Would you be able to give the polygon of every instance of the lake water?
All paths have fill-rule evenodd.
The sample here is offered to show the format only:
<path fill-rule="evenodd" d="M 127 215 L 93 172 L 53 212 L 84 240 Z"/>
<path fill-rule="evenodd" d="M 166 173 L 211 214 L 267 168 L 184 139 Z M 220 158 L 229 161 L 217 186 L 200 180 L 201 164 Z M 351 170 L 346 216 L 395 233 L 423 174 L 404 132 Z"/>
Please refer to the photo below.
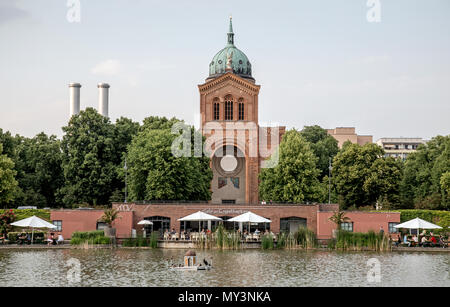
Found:
<path fill-rule="evenodd" d="M 78 250 L 74 249 L 54 250 L 45 250 L 5 249 L 0 251 L 0 286 L 239 286 L 395 286 L 450 286 L 450 278 L 449 274 L 450 260 L 450 253 L 403 253 L 399 252 L 385 253 L 353 252 L 303 251 L 269 251 L 253 250 L 231 251 L 197 251 L 198 259 L 212 259 L 214 268 L 210 271 L 178 271 L 168 269 L 171 259 L 178 263 L 182 263 L 185 250 L 155 249 L 157 250 L 102 249 Z M 368 282 L 367 273 L 372 268 L 366 264 L 371 257 L 380 263 L 381 282 Z M 77 261 L 80 265 L 80 274 L 76 275 Z"/>

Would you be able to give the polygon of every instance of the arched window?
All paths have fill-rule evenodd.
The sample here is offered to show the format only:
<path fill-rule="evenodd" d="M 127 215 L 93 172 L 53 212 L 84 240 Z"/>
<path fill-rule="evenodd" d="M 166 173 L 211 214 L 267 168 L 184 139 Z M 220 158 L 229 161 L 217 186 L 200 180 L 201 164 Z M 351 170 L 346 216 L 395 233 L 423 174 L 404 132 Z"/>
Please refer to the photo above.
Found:
<path fill-rule="evenodd" d="M 225 120 L 233 120 L 233 99 L 231 96 L 227 96 L 225 99 Z"/>
<path fill-rule="evenodd" d="M 242 98 L 240 100 L 239 98 L 238 111 L 238 116 L 239 114 L 238 119 L 240 120 L 244 120 L 244 102 Z"/>
<path fill-rule="evenodd" d="M 213 119 L 215 120 L 219 120 L 220 118 L 220 105 L 218 99 L 215 99 L 213 105 Z"/>

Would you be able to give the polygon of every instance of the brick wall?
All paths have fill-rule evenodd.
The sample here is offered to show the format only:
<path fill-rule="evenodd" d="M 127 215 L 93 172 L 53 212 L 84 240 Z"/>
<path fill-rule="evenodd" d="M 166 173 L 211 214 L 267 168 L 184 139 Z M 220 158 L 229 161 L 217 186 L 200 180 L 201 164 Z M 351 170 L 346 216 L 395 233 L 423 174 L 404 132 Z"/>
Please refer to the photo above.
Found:
<path fill-rule="evenodd" d="M 78 231 L 91 231 L 96 230 L 97 222 L 102 216 L 104 211 L 102 210 L 52 210 L 50 214 L 51 221 L 58 220 L 62 221 L 62 231 L 57 233 L 61 233 L 65 239 L 70 239 L 73 232 Z M 118 238 L 130 237 L 134 222 L 133 217 L 133 212 L 120 212 L 117 219 L 112 225 L 116 230 L 116 234 Z"/>

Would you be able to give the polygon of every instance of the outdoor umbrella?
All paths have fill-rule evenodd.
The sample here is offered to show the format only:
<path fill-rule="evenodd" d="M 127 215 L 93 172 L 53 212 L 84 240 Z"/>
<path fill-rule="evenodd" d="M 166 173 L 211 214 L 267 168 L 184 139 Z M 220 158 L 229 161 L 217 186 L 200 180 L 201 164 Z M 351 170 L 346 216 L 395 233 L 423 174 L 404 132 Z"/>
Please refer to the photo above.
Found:
<path fill-rule="evenodd" d="M 221 221 L 222 219 L 218 217 L 211 215 L 201 211 L 197 211 L 199 212 L 194 213 L 182 218 L 178 219 L 178 221 L 198 221 L 199 223 L 199 232 L 200 230 L 200 222 L 205 221 Z"/>
<path fill-rule="evenodd" d="M 416 229 L 417 229 L 417 236 L 419 236 L 419 229 L 441 229 L 443 228 L 439 226 L 421 219 L 417 217 L 417 218 L 408 221 L 395 226 L 393 227 L 396 228 Z"/>
<path fill-rule="evenodd" d="M 226 221 L 229 222 L 235 222 L 248 223 L 249 225 L 249 232 L 250 230 L 250 223 L 271 223 L 271 220 L 264 218 L 249 211 L 245 213 L 235 217 L 228 220 Z"/>
<path fill-rule="evenodd" d="M 146 220 L 140 220 L 142 221 L 138 222 L 138 225 L 152 225 L 154 224 L 150 221 Z"/>
<path fill-rule="evenodd" d="M 28 218 L 20 220 L 16 222 L 11 223 L 12 226 L 23 227 L 28 227 L 32 229 L 32 234 L 31 243 L 33 243 L 34 232 L 34 228 L 48 228 L 53 229 L 58 227 L 36 216 L 33 216 Z"/>
<path fill-rule="evenodd" d="M 152 232 L 153 230 L 153 223 L 151 221 L 147 220 L 140 220 L 142 221 L 138 222 L 138 225 L 144 225 L 144 228 L 145 226 L 146 225 L 152 225 Z M 145 231 L 145 227 L 144 229 L 144 238 L 146 233 L 145 232 Z"/>

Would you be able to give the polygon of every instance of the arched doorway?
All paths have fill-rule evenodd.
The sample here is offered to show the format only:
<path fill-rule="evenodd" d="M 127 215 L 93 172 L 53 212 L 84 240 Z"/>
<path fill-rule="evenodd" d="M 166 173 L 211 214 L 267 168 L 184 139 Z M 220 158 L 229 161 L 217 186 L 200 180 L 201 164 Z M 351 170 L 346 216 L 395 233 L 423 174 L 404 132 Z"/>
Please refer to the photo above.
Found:
<path fill-rule="evenodd" d="M 145 217 L 144 220 L 148 220 L 152 222 L 154 224 L 152 225 L 145 225 L 145 229 L 147 234 L 149 234 L 152 230 L 158 232 L 160 237 L 162 237 L 165 231 L 168 230 L 170 231 L 170 219 L 169 217 L 159 216 L 151 216 L 149 217 Z"/>
<path fill-rule="evenodd" d="M 307 227 L 307 219 L 305 218 L 297 217 L 293 216 L 291 217 L 281 218 L 280 221 L 280 232 L 293 233 L 297 232 L 300 227 Z"/>

